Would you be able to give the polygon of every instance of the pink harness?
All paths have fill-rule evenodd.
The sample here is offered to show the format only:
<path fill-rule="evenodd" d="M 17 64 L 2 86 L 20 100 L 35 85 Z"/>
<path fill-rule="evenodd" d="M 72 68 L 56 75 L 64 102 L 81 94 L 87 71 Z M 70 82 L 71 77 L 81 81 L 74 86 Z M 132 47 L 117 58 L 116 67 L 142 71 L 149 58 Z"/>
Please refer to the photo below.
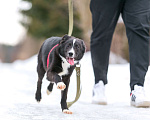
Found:
<path fill-rule="evenodd" d="M 56 44 L 50 51 L 47 58 L 47 69 L 49 65 L 49 61 L 50 55 L 54 48 L 55 48 L 60 44 Z"/>

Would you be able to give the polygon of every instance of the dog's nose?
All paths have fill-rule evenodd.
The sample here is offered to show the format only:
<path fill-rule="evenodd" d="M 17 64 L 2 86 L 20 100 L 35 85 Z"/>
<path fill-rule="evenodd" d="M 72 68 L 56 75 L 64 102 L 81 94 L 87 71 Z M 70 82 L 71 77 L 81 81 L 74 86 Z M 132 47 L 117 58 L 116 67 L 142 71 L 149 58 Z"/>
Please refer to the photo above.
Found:
<path fill-rule="evenodd" d="M 68 53 L 70 58 L 71 57 L 73 56 L 73 53 L 71 52 Z"/>

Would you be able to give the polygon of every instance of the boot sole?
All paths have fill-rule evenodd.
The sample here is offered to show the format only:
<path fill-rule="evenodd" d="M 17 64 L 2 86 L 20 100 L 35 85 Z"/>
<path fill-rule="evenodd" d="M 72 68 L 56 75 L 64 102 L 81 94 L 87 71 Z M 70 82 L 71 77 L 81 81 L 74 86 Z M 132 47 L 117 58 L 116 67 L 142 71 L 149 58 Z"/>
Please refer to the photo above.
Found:
<path fill-rule="evenodd" d="M 150 101 L 142 101 L 144 102 L 137 103 L 131 102 L 131 106 L 138 107 L 150 107 Z"/>
<path fill-rule="evenodd" d="M 107 102 L 102 102 L 92 101 L 92 104 L 105 105 L 107 105 Z"/>

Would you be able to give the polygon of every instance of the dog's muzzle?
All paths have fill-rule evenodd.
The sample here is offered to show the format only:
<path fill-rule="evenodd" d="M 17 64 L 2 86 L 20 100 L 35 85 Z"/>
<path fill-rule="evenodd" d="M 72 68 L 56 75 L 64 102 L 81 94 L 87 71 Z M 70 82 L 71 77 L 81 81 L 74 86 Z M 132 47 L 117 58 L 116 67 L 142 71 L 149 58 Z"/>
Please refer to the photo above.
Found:
<path fill-rule="evenodd" d="M 68 57 L 66 57 L 67 62 L 71 65 L 74 65 L 74 56 L 73 58 L 74 54 L 71 52 L 69 52 L 68 55 Z"/>

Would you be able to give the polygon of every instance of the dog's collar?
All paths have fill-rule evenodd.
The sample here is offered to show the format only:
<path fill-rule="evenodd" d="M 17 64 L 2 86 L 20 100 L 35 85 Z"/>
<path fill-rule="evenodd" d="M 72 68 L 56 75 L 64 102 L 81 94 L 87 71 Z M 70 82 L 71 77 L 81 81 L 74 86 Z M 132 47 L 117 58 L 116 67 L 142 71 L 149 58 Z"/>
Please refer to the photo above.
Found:
<path fill-rule="evenodd" d="M 47 58 L 47 69 L 49 65 L 49 59 L 50 55 L 54 48 L 55 48 L 60 44 L 56 44 L 50 51 Z"/>

